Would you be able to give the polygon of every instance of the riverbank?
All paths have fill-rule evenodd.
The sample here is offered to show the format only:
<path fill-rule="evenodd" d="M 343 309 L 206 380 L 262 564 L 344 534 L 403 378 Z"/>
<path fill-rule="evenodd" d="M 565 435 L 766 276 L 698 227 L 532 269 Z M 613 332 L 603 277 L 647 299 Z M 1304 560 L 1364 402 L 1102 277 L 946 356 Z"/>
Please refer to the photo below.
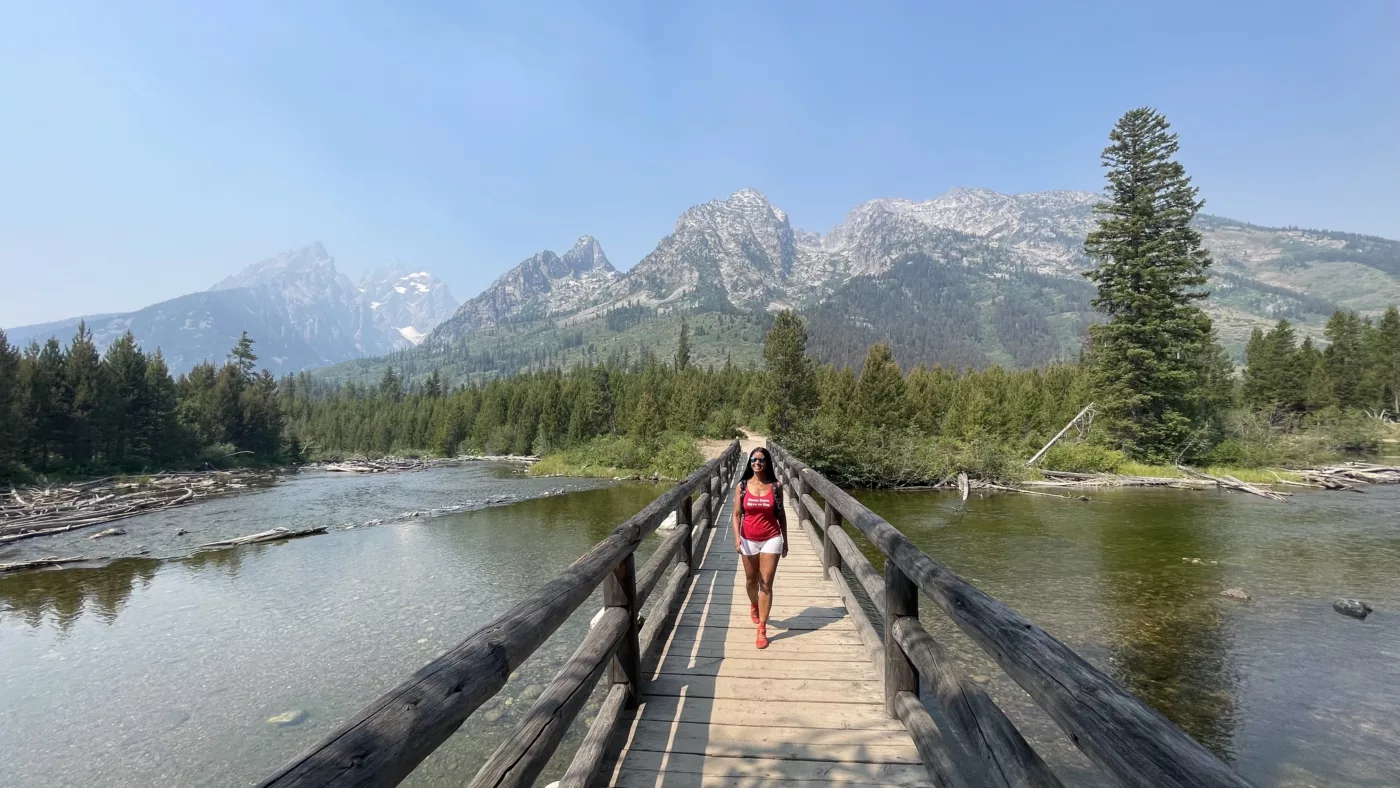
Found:
<path fill-rule="evenodd" d="M 50 567 L 95 567 L 121 559 L 138 558 L 166 560 L 183 558 L 220 547 L 217 543 L 240 539 L 284 526 L 292 534 L 321 529 L 332 532 L 361 529 L 400 522 L 429 519 L 600 486 L 600 482 L 529 478 L 521 474 L 517 463 L 483 462 L 457 462 L 410 473 L 340 473 L 311 470 L 271 477 L 267 483 L 240 488 L 237 493 L 205 496 L 198 507 L 160 508 L 139 512 L 109 527 L 101 525 L 65 530 L 0 544 L 0 573 Z M 309 503 L 285 508 L 280 500 L 300 497 Z M 468 494 L 471 489 L 488 490 L 482 495 Z"/>

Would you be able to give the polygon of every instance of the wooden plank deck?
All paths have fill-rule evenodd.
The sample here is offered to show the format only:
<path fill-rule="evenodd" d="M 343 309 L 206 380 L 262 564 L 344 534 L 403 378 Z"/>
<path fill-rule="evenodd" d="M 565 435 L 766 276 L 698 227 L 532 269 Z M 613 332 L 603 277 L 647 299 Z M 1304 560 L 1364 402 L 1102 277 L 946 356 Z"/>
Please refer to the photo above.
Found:
<path fill-rule="evenodd" d="M 662 652 L 645 667 L 650 680 L 636 715 L 618 731 L 620 752 L 608 784 L 625 788 L 696 788 L 799 784 L 931 786 L 931 781 L 904 726 L 886 713 L 882 686 L 834 585 L 822 578 L 820 560 L 788 502 L 789 556 L 779 563 L 768 630 L 770 647 L 758 651 L 729 519 L 729 502 L 717 529 L 712 529 L 695 581 Z"/>

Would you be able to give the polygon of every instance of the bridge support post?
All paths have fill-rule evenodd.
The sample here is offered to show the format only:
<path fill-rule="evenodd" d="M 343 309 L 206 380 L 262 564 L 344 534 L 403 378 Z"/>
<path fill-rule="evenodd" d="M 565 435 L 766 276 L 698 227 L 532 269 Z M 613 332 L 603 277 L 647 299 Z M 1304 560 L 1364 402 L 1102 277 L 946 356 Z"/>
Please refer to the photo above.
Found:
<path fill-rule="evenodd" d="M 919 690 L 919 675 L 913 663 L 905 653 L 895 635 L 899 618 L 912 617 L 917 621 L 919 591 L 917 585 L 895 565 L 895 561 L 886 559 L 884 572 L 885 588 L 884 632 L 885 659 L 885 697 L 888 714 L 899 720 L 898 699 L 901 692 L 911 692 L 917 698 Z"/>
<path fill-rule="evenodd" d="M 619 645 L 608 670 L 613 684 L 627 684 L 629 690 L 626 708 L 635 709 L 639 705 L 643 690 L 639 640 L 640 627 L 636 588 L 636 570 L 634 553 L 630 552 L 604 580 L 604 603 L 606 607 L 622 607 L 628 611 L 628 628 Z"/>
<path fill-rule="evenodd" d="M 681 503 L 677 510 L 677 528 L 685 533 L 681 543 L 682 559 L 687 567 L 687 575 L 693 575 L 695 570 L 693 556 L 693 533 L 692 514 L 693 496 L 687 496 Z"/>
<path fill-rule="evenodd" d="M 829 500 L 825 505 L 824 511 L 822 564 L 824 579 L 831 580 L 833 570 L 838 574 L 841 569 L 841 557 L 833 538 L 833 529 L 841 529 L 842 515 Z"/>

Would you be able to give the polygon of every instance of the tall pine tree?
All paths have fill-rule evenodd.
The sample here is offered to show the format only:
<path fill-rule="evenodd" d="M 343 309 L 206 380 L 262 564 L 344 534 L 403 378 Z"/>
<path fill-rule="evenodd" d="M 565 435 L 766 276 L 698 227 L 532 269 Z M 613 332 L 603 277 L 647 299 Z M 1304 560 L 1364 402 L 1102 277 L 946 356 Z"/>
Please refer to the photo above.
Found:
<path fill-rule="evenodd" d="M 818 402 L 813 364 L 806 354 L 807 330 L 802 320 L 793 310 L 784 310 L 776 316 L 772 327 L 766 336 L 763 352 L 772 384 L 768 406 L 768 414 L 771 428 L 779 435 L 787 433 L 797 421 L 811 416 Z"/>
<path fill-rule="evenodd" d="M 1100 266 L 1086 274 L 1099 288 L 1093 305 L 1108 316 L 1108 322 L 1092 327 L 1090 353 L 1099 411 L 1116 441 L 1133 457 L 1153 461 L 1170 461 L 1190 445 L 1202 446 L 1213 406 L 1219 398 L 1220 351 L 1213 341 L 1211 321 L 1195 303 L 1207 296 L 1203 288 L 1210 257 L 1190 222 L 1203 205 L 1182 165 L 1173 159 L 1180 146 L 1165 117 L 1148 107 L 1129 111 L 1117 122 L 1101 158 L 1108 171 L 1107 200 L 1095 208 L 1099 226 L 1087 236 L 1085 250 Z"/>

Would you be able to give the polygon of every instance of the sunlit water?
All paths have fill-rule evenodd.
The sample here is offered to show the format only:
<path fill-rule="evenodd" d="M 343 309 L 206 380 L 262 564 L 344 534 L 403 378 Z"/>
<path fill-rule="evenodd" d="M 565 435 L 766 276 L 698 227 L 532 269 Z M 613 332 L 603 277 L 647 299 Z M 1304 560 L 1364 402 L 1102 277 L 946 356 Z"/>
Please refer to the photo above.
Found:
<path fill-rule="evenodd" d="M 206 515 L 244 533 L 280 525 L 360 523 L 400 512 L 496 496 L 543 493 L 563 485 L 580 491 L 447 516 L 362 528 L 282 543 L 236 548 L 168 562 L 130 558 L 103 568 L 38 572 L 0 578 L 0 784 L 10 788 L 37 786 L 222 786 L 254 784 L 372 700 L 553 576 L 664 490 L 662 486 L 526 479 L 502 467 L 475 465 L 387 477 L 311 476 L 264 491 L 183 510 L 180 523 L 193 526 Z M 502 691 L 412 776 L 409 786 L 463 786 L 582 638 L 598 600 L 587 603 Z M 305 720 L 282 728 L 267 721 L 288 712 Z M 564 747 L 571 751 L 581 734 L 582 720 Z"/>
<path fill-rule="evenodd" d="M 0 786 L 251 786 L 372 700 L 558 572 L 662 491 L 663 486 L 527 479 L 502 466 L 479 464 L 390 477 L 303 476 L 266 490 L 127 522 L 129 545 L 167 556 L 185 551 L 169 530 L 185 526 L 201 541 L 274 527 L 333 526 L 330 535 L 167 560 L 129 559 L 101 568 L 29 573 L 0 579 Z M 1365 494 L 1307 494 L 1283 504 L 1229 494 L 1128 490 L 1095 493 L 1091 504 L 1006 494 L 960 502 L 942 493 L 862 493 L 858 496 L 932 554 L 1082 653 L 1229 761 L 1256 785 L 1400 786 L 1400 523 L 1400 489 L 1377 488 Z M 409 786 L 465 785 L 582 637 L 597 599 L 586 604 L 507 686 L 409 779 Z M 1106 784 L 1018 688 L 923 600 L 925 622 L 987 686 L 1070 785 Z M 1339 616 L 1329 605 L 1341 596 L 1359 596 L 1377 609 L 1365 622 Z M 541 497 L 439 517 L 392 521 L 410 511 L 488 505 L 505 497 Z M 596 706 L 589 705 L 545 776 L 558 777 Z M 1218 596 L 1235 586 L 1254 597 L 1245 604 Z M 281 728 L 267 720 L 290 711 L 303 721 Z M 337 530 L 377 519 L 387 524 Z"/>
<path fill-rule="evenodd" d="M 1125 490 L 1092 493 L 1092 503 L 1007 494 L 971 499 L 964 507 L 954 495 L 930 492 L 862 493 L 857 496 L 936 558 L 1071 646 L 1224 758 L 1257 786 L 1400 786 L 1400 498 L 1400 488 L 1371 488 L 1366 494 L 1306 493 L 1284 504 L 1232 493 Z M 1034 746 L 1074 784 L 1106 784 L 1019 688 L 924 598 L 922 619 L 934 634 L 956 651 L 973 674 L 990 679 L 989 690 L 1019 724 L 1024 722 Z M 1341 596 L 1368 601 L 1377 611 L 1363 622 L 1337 614 L 1330 605 Z M 1219 596 L 1227 588 L 1243 588 L 1253 599 L 1243 603 Z"/>

